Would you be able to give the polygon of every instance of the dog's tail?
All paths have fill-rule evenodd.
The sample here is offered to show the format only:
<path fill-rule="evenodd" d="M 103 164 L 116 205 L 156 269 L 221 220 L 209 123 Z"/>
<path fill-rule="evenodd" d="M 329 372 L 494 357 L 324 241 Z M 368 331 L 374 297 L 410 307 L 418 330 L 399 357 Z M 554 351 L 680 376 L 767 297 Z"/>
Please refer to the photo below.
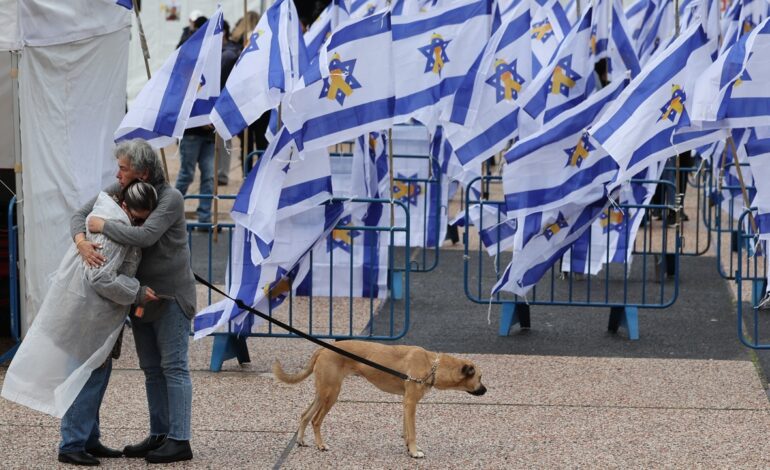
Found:
<path fill-rule="evenodd" d="M 307 378 L 312 372 L 317 359 L 322 350 L 318 349 L 313 354 L 309 363 L 304 370 L 296 374 L 287 374 L 282 368 L 278 360 L 275 361 L 273 365 L 273 373 L 277 379 L 285 383 L 292 384 L 298 383 Z"/>

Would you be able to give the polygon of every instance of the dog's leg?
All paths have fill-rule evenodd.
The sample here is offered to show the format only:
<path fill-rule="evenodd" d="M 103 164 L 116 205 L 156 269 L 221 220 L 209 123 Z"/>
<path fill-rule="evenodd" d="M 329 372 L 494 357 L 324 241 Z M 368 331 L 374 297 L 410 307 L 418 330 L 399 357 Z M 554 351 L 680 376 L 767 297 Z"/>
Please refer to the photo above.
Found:
<path fill-rule="evenodd" d="M 416 445 L 416 429 L 415 420 L 417 403 L 423 394 L 413 386 L 407 385 L 404 396 L 404 422 L 405 440 L 409 455 L 414 458 L 423 458 L 425 455 L 421 449 Z"/>
<path fill-rule="evenodd" d="M 318 397 L 319 405 L 318 409 L 312 419 L 313 428 L 316 446 L 318 450 L 325 451 L 329 449 L 324 443 L 321 434 L 321 425 L 326 415 L 336 402 L 341 389 L 341 384 L 332 385 L 328 384 L 324 389 L 324 394 Z"/>
<path fill-rule="evenodd" d="M 297 445 L 301 447 L 307 446 L 304 441 L 304 436 L 305 430 L 312 416 L 316 413 L 319 406 L 319 401 L 316 395 L 316 397 L 307 408 L 303 413 L 300 420 L 300 424 L 297 433 Z"/>

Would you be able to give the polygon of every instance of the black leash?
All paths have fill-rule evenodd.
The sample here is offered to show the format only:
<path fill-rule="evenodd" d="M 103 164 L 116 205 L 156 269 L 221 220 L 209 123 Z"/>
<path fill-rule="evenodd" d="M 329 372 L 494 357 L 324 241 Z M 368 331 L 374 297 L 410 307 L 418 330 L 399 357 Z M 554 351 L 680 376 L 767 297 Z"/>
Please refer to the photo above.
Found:
<path fill-rule="evenodd" d="M 247 305 L 240 299 L 234 299 L 199 275 L 194 273 L 195 279 L 202 284 L 229 299 L 233 301 L 239 308 L 247 311 L 290 332 L 316 344 L 353 360 L 394 376 L 406 381 L 411 381 L 419 383 L 426 383 L 427 379 L 416 379 L 407 375 L 344 350 L 305 333 L 295 328 L 257 310 Z M 430 375 L 436 374 L 434 369 Z"/>

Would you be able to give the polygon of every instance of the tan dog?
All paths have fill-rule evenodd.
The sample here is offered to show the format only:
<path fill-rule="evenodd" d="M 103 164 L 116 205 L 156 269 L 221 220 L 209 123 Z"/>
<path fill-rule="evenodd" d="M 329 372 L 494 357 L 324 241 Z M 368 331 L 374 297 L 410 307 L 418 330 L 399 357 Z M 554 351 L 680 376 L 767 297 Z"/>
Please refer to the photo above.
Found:
<path fill-rule="evenodd" d="M 360 375 L 381 390 L 390 393 L 402 395 L 404 408 L 403 435 L 409 455 L 415 458 L 421 458 L 425 455 L 416 444 L 415 415 L 417 404 L 431 387 L 443 390 L 460 390 L 479 396 L 487 391 L 481 380 L 481 374 L 472 362 L 444 354 L 430 352 L 420 347 L 396 345 L 392 346 L 362 341 L 344 341 L 334 344 L 339 348 L 405 374 L 417 380 L 405 380 L 355 361 L 325 348 L 320 348 L 315 351 L 307 367 L 300 373 L 293 375 L 286 374 L 277 360 L 273 366 L 273 374 L 282 382 L 296 384 L 314 373 L 316 392 L 314 400 L 301 416 L 297 438 L 298 446 L 304 446 L 304 433 L 308 422 L 312 421 L 316 447 L 320 450 L 328 450 L 322 439 L 320 429 L 324 418 L 337 400 L 344 378 L 350 375 Z"/>

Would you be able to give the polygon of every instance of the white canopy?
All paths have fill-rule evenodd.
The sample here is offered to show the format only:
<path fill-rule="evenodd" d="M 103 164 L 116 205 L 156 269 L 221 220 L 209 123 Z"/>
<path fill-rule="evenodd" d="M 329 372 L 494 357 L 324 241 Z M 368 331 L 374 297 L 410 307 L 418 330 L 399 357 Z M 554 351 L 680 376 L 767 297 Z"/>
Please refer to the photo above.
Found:
<path fill-rule="evenodd" d="M 71 241 L 68 227 L 71 214 L 106 185 L 114 181 L 115 162 L 112 156 L 112 134 L 125 112 L 130 12 L 108 0 L 0 0 L 0 52 L 18 71 L 18 86 L 0 86 L 0 108 L 19 109 L 12 119 L 0 120 L 11 132 L 0 132 L 0 147 L 17 149 L 14 156 L 17 169 L 17 196 L 23 221 L 20 226 L 21 249 L 20 260 L 23 266 L 22 293 L 22 329 L 26 331 L 47 292 L 52 275 Z M 14 74 L 4 75 L 0 80 L 13 83 Z M 10 50 L 21 51 L 20 55 L 11 55 Z"/>

